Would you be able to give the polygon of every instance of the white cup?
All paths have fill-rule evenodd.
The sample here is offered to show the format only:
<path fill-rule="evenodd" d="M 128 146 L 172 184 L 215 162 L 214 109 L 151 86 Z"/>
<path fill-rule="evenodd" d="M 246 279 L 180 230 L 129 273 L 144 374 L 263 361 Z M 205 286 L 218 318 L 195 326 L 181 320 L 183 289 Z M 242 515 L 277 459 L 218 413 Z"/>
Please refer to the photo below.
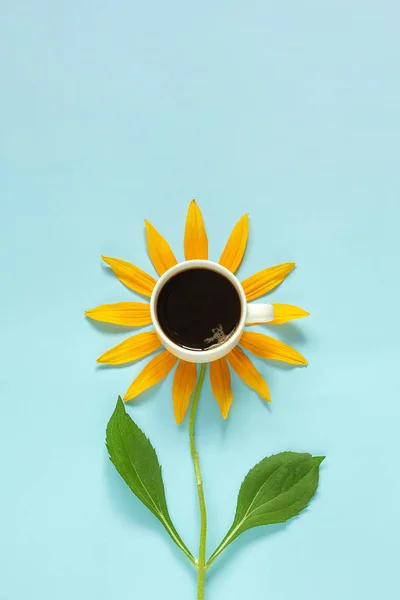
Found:
<path fill-rule="evenodd" d="M 226 356 L 239 342 L 246 324 L 257 323 L 266 323 L 272 321 L 275 315 L 272 304 L 248 304 L 243 287 L 234 274 L 220 264 L 207 260 L 188 260 L 174 266 L 165 272 L 158 280 L 153 290 L 150 302 L 151 317 L 157 334 L 165 348 L 173 355 L 188 362 L 201 363 L 211 362 Z M 203 350 L 191 350 L 180 346 L 173 342 L 164 332 L 159 323 L 156 307 L 159 293 L 167 281 L 180 272 L 195 268 L 201 268 L 216 271 L 229 280 L 235 288 L 239 296 L 241 307 L 241 314 L 239 324 L 232 334 L 222 343 L 209 349 Z"/>

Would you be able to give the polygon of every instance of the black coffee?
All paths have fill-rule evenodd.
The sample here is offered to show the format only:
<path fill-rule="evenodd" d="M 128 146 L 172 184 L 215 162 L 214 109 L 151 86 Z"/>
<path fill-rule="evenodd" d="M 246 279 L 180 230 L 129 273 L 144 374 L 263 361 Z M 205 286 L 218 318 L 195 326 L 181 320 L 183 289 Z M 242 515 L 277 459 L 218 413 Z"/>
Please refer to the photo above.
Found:
<path fill-rule="evenodd" d="M 195 350 L 205 350 L 222 343 L 233 333 L 239 324 L 241 312 L 240 298 L 233 284 L 226 278 L 218 272 L 204 268 L 192 268 L 179 273 L 166 282 L 158 297 L 157 304 L 157 315 L 161 327 L 170 340 L 184 348 Z"/>

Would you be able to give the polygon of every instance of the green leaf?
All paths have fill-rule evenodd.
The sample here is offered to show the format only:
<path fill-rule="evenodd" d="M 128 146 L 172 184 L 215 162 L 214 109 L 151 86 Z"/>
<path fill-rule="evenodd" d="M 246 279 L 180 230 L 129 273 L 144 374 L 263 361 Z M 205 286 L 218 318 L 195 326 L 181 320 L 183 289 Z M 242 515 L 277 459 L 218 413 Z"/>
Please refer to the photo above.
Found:
<path fill-rule="evenodd" d="M 271 524 L 282 523 L 299 514 L 308 504 L 317 489 L 319 474 L 319 466 L 325 457 L 314 457 L 305 453 L 284 452 L 265 458 L 249 471 L 242 484 L 239 492 L 235 517 L 232 526 L 225 537 L 210 558 L 207 564 L 210 566 L 221 552 L 236 538 L 245 531 L 254 527 Z"/>
<path fill-rule="evenodd" d="M 156 453 L 149 440 L 126 412 L 123 402 L 119 396 L 115 410 L 107 426 L 106 443 L 110 458 L 118 472 L 136 496 L 161 522 L 173 540 L 191 562 L 196 565 L 196 561 L 178 534 L 172 522 L 168 511 L 160 465 Z"/>

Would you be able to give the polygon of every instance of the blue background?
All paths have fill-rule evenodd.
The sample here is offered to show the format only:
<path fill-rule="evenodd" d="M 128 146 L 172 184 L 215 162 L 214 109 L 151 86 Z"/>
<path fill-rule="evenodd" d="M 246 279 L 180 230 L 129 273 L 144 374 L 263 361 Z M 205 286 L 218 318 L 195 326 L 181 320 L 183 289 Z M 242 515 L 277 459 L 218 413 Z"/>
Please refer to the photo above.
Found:
<path fill-rule="evenodd" d="M 0 159 L 1 338 L 0 353 L 1 558 L 0 600 L 102 600 L 136 598 L 187 600 L 195 597 L 195 574 L 155 520 L 130 493 L 107 459 L 103 436 L 118 393 L 123 393 L 145 362 L 116 369 L 96 368 L 95 357 L 127 336 L 127 331 L 93 325 L 84 319 L 83 310 L 102 303 L 136 299 L 100 262 L 100 253 L 130 260 L 153 273 L 145 248 L 143 218 L 155 223 L 182 259 L 184 221 L 189 199 L 196 197 L 205 215 L 212 258 L 217 258 L 234 223 L 245 211 L 251 214 L 251 237 L 240 277 L 280 262 L 295 260 L 299 267 L 271 297 L 274 301 L 298 304 L 312 312 L 311 318 L 273 331 L 308 356 L 308 369 L 289 369 L 256 361 L 269 383 L 274 402 L 270 408 L 234 377 L 235 401 L 228 421 L 223 423 L 207 383 L 201 399 L 198 434 L 209 514 L 209 552 L 220 541 L 233 517 L 238 486 L 247 470 L 264 455 L 287 449 L 328 455 L 321 469 L 320 491 L 308 510 L 286 526 L 255 530 L 234 543 L 208 575 L 207 599 L 344 600 L 398 597 L 399 487 L 399 278 L 399 70 L 398 3 L 394 1 L 347 0 L 266 2 L 170 2 L 2 0 L 0 4 L 1 132 Z M 161 459 L 171 513 L 188 546 L 195 552 L 199 527 L 186 425 L 179 429 L 173 421 L 170 378 L 128 410 L 152 440 Z"/>

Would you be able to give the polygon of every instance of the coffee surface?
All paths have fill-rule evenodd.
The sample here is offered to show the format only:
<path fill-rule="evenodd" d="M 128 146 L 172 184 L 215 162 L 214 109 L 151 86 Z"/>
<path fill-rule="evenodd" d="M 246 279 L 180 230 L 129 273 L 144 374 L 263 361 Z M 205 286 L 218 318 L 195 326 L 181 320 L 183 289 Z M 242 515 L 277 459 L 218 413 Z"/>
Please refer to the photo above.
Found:
<path fill-rule="evenodd" d="M 194 350 L 206 350 L 222 343 L 233 333 L 239 324 L 241 312 L 240 298 L 233 284 L 225 277 L 219 273 L 210 269 L 200 268 L 194 268 L 180 272 L 167 281 L 161 290 L 158 297 L 156 307 L 158 319 L 161 327 L 170 340 L 184 348 Z"/>

